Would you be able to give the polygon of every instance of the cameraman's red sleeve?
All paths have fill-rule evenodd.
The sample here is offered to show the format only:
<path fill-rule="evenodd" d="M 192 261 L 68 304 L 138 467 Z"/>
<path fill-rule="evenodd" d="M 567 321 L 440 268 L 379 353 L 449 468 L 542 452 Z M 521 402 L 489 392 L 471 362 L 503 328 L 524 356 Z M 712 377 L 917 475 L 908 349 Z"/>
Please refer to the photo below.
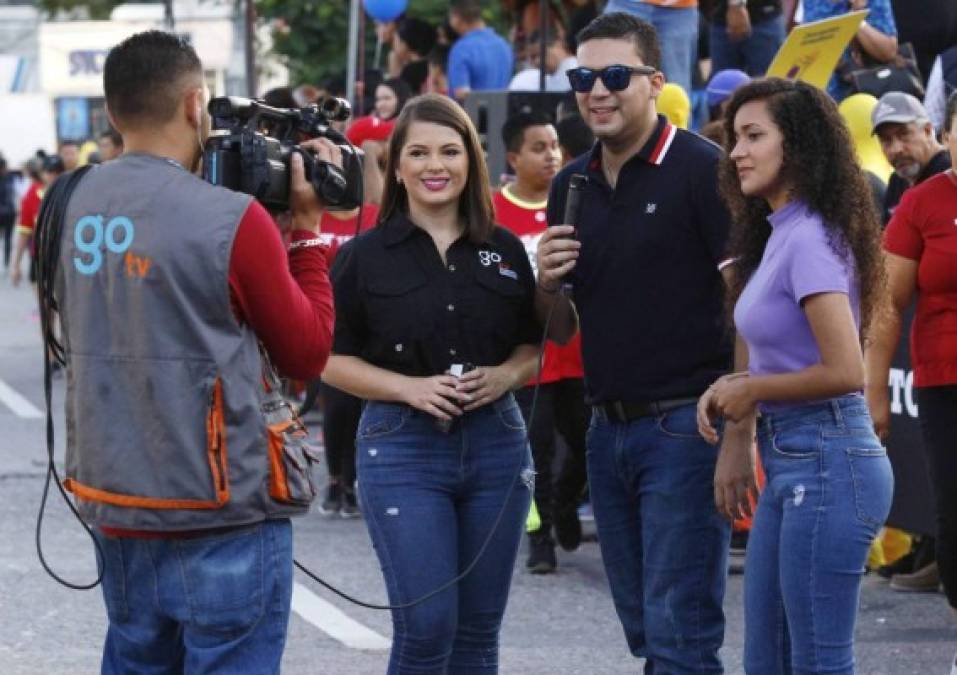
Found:
<path fill-rule="evenodd" d="M 304 380 L 317 379 L 325 365 L 331 348 L 334 317 L 332 293 L 323 246 L 300 248 L 287 255 L 277 225 L 263 207 L 253 200 L 239 225 L 233 246 L 229 271 L 230 296 L 236 319 L 250 326 L 262 342 L 278 371 L 283 375 Z M 291 240 L 309 239 L 316 236 L 309 232 L 295 231 Z"/>

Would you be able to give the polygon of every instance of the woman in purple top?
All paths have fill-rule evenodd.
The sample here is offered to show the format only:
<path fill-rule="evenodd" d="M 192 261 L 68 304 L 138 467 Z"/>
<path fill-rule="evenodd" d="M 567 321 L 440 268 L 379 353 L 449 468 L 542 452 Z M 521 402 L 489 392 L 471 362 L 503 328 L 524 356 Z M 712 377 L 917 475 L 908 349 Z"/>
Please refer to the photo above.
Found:
<path fill-rule="evenodd" d="M 824 92 L 803 83 L 771 78 L 741 87 L 730 100 L 726 124 L 729 156 L 722 167 L 721 187 L 734 219 L 729 252 L 734 260 L 729 293 L 738 335 L 737 372 L 715 381 L 699 402 L 699 428 L 707 440 L 718 443 L 717 419 L 724 418 L 723 441 L 714 479 L 717 508 L 731 517 L 750 510 L 749 496 L 754 490 L 752 441 L 756 432 L 767 483 L 759 499 L 747 552 L 745 584 L 745 668 L 748 673 L 854 673 L 853 638 L 860 582 L 868 549 L 889 511 L 894 481 L 886 453 L 875 434 L 863 396 L 864 370 L 861 342 L 879 298 L 883 283 L 878 222 L 867 181 L 855 158 L 852 142 L 832 100 Z"/>

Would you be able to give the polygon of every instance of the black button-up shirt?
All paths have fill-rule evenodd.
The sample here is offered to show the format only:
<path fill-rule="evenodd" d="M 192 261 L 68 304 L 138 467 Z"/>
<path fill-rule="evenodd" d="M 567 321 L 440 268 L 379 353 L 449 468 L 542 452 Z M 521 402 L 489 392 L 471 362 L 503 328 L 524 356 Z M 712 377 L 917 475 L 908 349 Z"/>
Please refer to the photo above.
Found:
<path fill-rule="evenodd" d="M 587 392 L 590 402 L 622 401 L 632 403 L 696 396 L 732 366 L 731 334 L 723 313 L 723 281 L 717 267 L 724 257 L 730 217 L 717 192 L 717 165 L 722 153 L 719 147 L 697 135 L 675 127 L 659 116 L 657 127 L 645 146 L 622 166 L 614 189 L 607 183 L 601 168 L 601 144 L 568 165 L 554 178 L 548 202 L 548 222 L 553 225 L 562 223 L 570 174 L 583 173 L 589 178 L 581 203 L 576 235 L 581 242 L 580 257 L 572 275 L 574 300 L 579 311 Z"/>
<path fill-rule="evenodd" d="M 339 254 L 332 272 L 336 309 L 336 324 L 333 350 L 336 354 L 357 356 L 374 365 L 410 376 L 428 376 L 443 373 L 454 363 L 494 366 L 503 363 L 519 344 L 538 344 L 543 333 L 535 317 L 534 304 L 535 281 L 526 252 L 518 237 L 497 226 L 483 245 L 476 245 L 463 236 L 448 247 L 445 264 L 429 234 L 399 213 L 384 223 L 354 239 Z"/>

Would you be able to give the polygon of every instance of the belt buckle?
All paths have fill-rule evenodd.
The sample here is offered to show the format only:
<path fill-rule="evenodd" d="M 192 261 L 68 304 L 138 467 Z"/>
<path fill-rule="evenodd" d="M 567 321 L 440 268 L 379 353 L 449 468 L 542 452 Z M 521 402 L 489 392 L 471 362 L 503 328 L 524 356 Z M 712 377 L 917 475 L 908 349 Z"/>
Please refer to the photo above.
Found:
<path fill-rule="evenodd" d="M 618 421 L 623 423 L 628 421 L 623 403 L 619 400 L 612 403 L 612 407 L 614 411 L 616 416 L 618 417 Z"/>

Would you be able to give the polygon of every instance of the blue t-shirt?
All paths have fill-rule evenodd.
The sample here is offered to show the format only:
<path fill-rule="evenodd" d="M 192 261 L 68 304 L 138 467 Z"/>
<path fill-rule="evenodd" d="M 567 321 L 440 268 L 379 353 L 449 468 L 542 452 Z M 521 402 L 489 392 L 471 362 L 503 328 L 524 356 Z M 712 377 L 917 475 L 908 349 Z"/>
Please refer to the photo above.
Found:
<path fill-rule="evenodd" d="M 842 15 L 853 11 L 850 4 L 849 0 L 803 0 L 803 21 L 807 23 Z M 869 13 L 864 21 L 877 30 L 889 36 L 897 36 L 897 31 L 890 0 L 869 0 L 867 7 Z M 849 94 L 849 85 L 841 80 L 838 76 L 833 75 L 828 85 L 828 92 L 837 102 L 842 100 Z M 849 48 L 842 56 L 842 61 L 851 57 Z"/>
<path fill-rule="evenodd" d="M 482 28 L 467 33 L 454 43 L 449 53 L 447 73 L 450 95 L 463 86 L 475 91 L 486 90 L 507 89 L 513 74 L 514 62 L 512 49 L 508 42 L 490 28 Z"/>
<path fill-rule="evenodd" d="M 860 329 L 860 296 L 852 255 L 848 249 L 846 256 L 837 255 L 830 244 L 828 233 L 820 215 L 810 210 L 803 202 L 793 201 L 769 216 L 773 231 L 767 243 L 761 262 L 751 277 L 736 304 L 734 312 L 735 327 L 748 345 L 749 371 L 752 375 L 780 374 L 799 371 L 821 362 L 820 350 L 801 304 L 804 299 L 814 294 L 836 292 L 848 295 L 856 325 Z M 761 409 L 772 410 L 793 405 L 788 403 L 761 403 Z"/>

